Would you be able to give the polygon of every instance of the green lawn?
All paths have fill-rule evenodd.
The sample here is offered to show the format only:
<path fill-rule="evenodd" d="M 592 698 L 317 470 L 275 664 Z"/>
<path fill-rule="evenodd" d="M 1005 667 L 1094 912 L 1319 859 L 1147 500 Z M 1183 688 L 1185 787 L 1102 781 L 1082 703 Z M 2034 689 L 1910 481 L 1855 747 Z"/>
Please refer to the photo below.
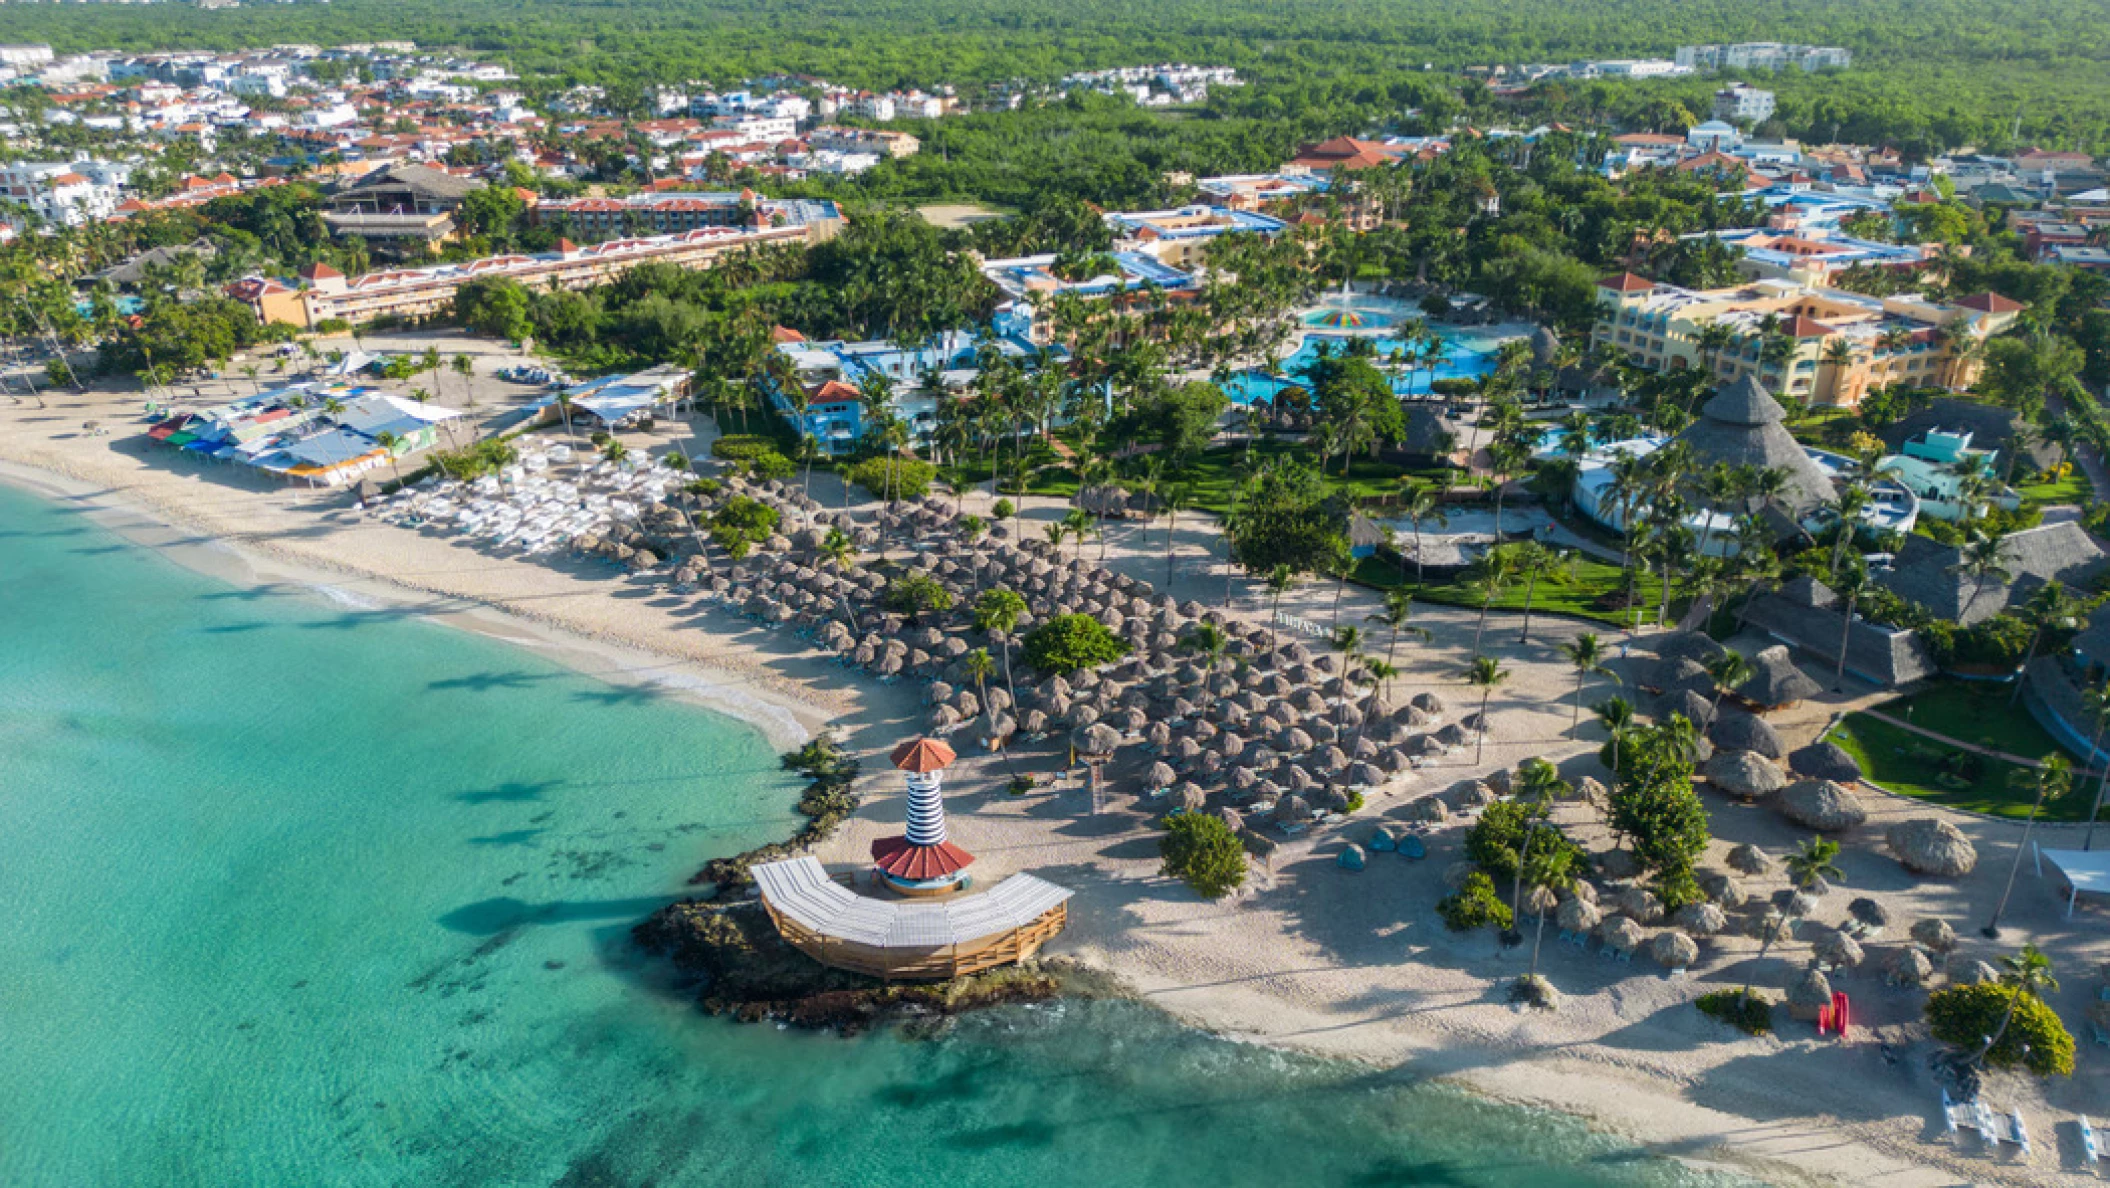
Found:
<path fill-rule="evenodd" d="M 1531 593 L 1531 610 L 1589 619 L 1624 629 L 1628 619 L 1620 610 L 1601 607 L 1599 600 L 1625 589 L 1625 576 L 1617 566 L 1578 556 L 1553 580 L 1542 578 Z M 1381 590 L 1405 588 L 1418 600 L 1478 610 L 1483 597 L 1468 579 L 1414 583 L 1411 564 L 1403 577 L 1397 559 L 1374 557 L 1362 560 L 1354 577 L 1357 583 Z M 1521 584 L 1505 587 L 1491 605 L 1497 610 L 1523 611 L 1526 600 L 1526 586 Z M 1660 594 L 1660 583 L 1644 579 L 1637 593 L 1647 602 L 1646 621 L 1654 622 L 1655 604 L 1652 599 Z M 1669 617 L 1675 622 L 1689 603 L 1689 597 L 1674 585 Z"/>
<path fill-rule="evenodd" d="M 2062 504 L 2082 504 L 2094 498 L 2093 489 L 2084 472 L 2078 467 L 2073 467 L 2063 479 L 2017 486 L 2017 490 L 2026 505 L 2044 506 Z"/>
<path fill-rule="evenodd" d="M 1974 764 L 1949 772 L 1944 767 L 1955 768 L 1964 757 L 1953 748 L 1861 714 L 1849 715 L 1825 737 L 1855 757 L 1868 780 L 1890 791 L 1953 808 L 2020 819 L 2028 815 L 2032 796 L 2009 788 L 2009 774 L 2022 769 L 2002 760 L 1973 756 Z M 2082 821 L 2095 790 L 2092 780 L 2063 799 L 2045 805 L 2039 819 L 2058 821 Z"/>
<path fill-rule="evenodd" d="M 1958 740 L 2020 756 L 2034 758 L 2055 753 L 2067 753 L 2021 704 L 2008 705 L 2013 686 L 1946 680 L 1909 697 L 1892 700 L 1877 707 L 1881 712 Z"/>

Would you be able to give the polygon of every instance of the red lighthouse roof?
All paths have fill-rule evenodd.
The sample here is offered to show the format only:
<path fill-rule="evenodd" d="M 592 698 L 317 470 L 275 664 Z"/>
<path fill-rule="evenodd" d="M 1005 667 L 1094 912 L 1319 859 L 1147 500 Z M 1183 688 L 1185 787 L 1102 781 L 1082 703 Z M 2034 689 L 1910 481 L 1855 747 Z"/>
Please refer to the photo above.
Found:
<path fill-rule="evenodd" d="M 955 874 L 972 864 L 975 859 L 971 854 L 949 841 L 931 845 L 912 845 L 904 836 L 874 839 L 870 846 L 876 867 L 893 878 L 914 882 L 932 880 Z"/>
<path fill-rule="evenodd" d="M 940 770 L 955 761 L 957 755 L 948 744 L 938 740 L 927 738 L 919 738 L 902 743 L 891 753 L 892 764 L 902 770 L 915 773 L 926 773 Z"/>

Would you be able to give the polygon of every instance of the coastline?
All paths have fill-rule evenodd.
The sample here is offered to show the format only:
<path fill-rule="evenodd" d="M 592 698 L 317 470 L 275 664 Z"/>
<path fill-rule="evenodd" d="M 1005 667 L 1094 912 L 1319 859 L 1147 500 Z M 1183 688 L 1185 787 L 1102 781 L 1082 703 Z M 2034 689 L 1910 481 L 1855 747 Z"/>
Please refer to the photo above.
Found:
<path fill-rule="evenodd" d="M 1419 995 L 1441 1002 L 1422 1013 L 1370 1007 L 1387 993 L 1365 989 L 1355 976 L 1362 964 L 1285 930 L 1279 909 L 1202 904 L 1154 879 L 1149 859 L 1081 877 L 1104 910 L 1058 948 L 1114 975 L 1185 1022 L 1234 1038 L 1389 1065 L 1448 1079 L 1494 1099 L 1558 1110 L 1697 1166 L 1719 1166 L 1780 1183 L 1948 1184 L 1962 1177 L 1998 1182 L 2048 1182 L 2026 1165 L 1963 1159 L 1951 1149 L 1906 1147 L 1896 1127 L 1823 1118 L 1837 1095 L 1795 1117 L 1778 1113 L 1796 1087 L 1745 1097 L 1748 1113 L 1695 1103 L 1691 1092 L 1704 1073 L 1670 1070 L 1657 1061 L 1555 1051 L 1533 1020 L 1487 1002 L 1485 979 L 1447 959 L 1428 967 Z M 279 535 L 330 516 L 323 501 L 173 473 L 132 485 L 115 465 L 85 466 L 42 455 L 0 461 L 0 482 L 92 508 L 99 522 L 176 560 L 240 583 L 295 583 L 325 596 L 372 601 L 533 649 L 591 676 L 621 684 L 649 684 L 752 723 L 786 747 L 829 725 L 850 732 L 849 747 L 864 752 L 921 724 L 913 691 L 854 679 L 797 647 L 773 648 L 767 633 L 702 630 L 605 576 L 478 554 L 468 570 L 443 564 L 468 550 L 450 541 L 367 522 L 314 536 L 333 545 L 354 530 L 389 534 L 381 548 L 361 547 L 356 561 L 326 556 L 307 536 Z M 1037 838 L 1008 844 L 1009 805 L 985 795 L 967 798 L 958 811 L 970 843 L 996 866 L 1062 859 Z M 819 850 L 828 861 L 857 853 L 878 830 L 899 825 L 898 797 L 869 795 L 848 829 Z M 1256 971 L 1193 966 L 1180 941 L 1236 944 L 1265 932 Z M 173 497 L 178 490 L 213 492 L 224 511 L 198 511 Z M 993 809 L 999 826 L 981 843 L 979 809 Z M 1322 994 L 1292 986 L 1300 974 L 1328 984 Z M 1229 914 L 1244 917 L 1215 934 L 1204 921 Z M 1476 1017 L 1460 1025 L 1440 1017 L 1451 1010 Z M 1166 939 L 1137 939 L 1168 927 Z"/>
<path fill-rule="evenodd" d="M 758 679 L 754 671 L 646 649 L 516 605 L 464 598 L 375 569 L 332 565 L 255 540 L 232 541 L 207 522 L 189 522 L 167 509 L 72 474 L 0 458 L 0 484 L 49 500 L 85 507 L 97 525 L 186 568 L 243 587 L 295 586 L 351 610 L 391 610 L 529 650 L 564 667 L 618 687 L 655 689 L 754 726 L 779 750 L 795 748 L 827 726 L 831 709 Z"/>

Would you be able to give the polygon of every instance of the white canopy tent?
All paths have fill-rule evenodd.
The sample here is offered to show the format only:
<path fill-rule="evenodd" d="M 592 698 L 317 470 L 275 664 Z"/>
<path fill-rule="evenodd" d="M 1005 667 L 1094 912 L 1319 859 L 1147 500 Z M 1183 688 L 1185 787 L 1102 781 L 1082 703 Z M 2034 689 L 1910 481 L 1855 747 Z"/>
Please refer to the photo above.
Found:
<path fill-rule="evenodd" d="M 2071 917 L 2079 895 L 2083 893 L 2110 895 L 2110 851 L 2094 851 L 2037 848 L 2040 875 L 2043 861 L 2048 860 L 2067 878 L 2070 887 L 2067 917 Z"/>

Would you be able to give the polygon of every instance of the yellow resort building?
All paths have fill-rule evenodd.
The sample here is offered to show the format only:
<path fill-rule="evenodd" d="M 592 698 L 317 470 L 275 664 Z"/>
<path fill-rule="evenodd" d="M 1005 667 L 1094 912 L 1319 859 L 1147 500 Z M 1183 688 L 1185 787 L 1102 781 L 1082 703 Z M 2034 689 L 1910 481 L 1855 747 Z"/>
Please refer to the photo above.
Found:
<path fill-rule="evenodd" d="M 1599 311 L 1592 333 L 1592 346 L 1617 348 L 1644 370 L 1711 368 L 1719 386 L 1752 375 L 1768 390 L 1807 404 L 1855 407 L 1865 393 L 1894 383 L 1962 390 L 1979 378 L 1983 341 L 2010 326 L 2025 307 L 1997 294 L 1985 293 L 1947 304 L 1910 294 L 1878 298 L 1776 278 L 1725 289 L 1691 290 L 1624 273 L 1601 279 L 1596 289 Z"/>

